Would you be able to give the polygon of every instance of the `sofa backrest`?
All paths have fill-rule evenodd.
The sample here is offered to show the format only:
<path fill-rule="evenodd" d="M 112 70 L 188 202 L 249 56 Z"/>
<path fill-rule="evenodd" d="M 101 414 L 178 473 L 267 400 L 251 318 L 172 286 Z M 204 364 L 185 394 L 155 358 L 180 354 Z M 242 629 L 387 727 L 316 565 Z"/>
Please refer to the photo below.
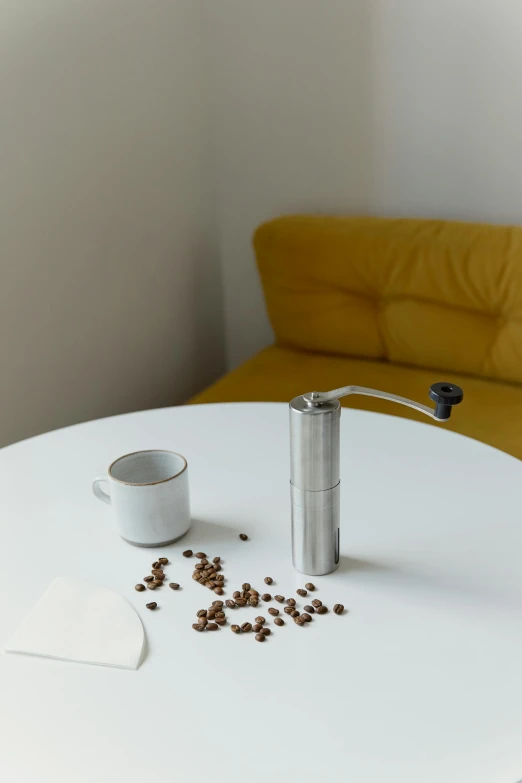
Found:
<path fill-rule="evenodd" d="M 286 216 L 261 225 L 254 234 L 254 244 L 270 319 L 279 342 L 313 352 L 324 352 L 377 359 L 522 383 L 522 227 L 517 227 L 417 219 L 392 219 L 361 217 Z"/>

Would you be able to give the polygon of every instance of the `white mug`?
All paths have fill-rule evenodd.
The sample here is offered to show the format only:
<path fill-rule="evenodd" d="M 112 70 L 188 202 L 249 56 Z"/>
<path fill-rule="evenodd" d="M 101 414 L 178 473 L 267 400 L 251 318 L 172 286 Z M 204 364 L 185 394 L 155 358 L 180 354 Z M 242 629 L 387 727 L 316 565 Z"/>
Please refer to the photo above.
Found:
<path fill-rule="evenodd" d="M 150 450 L 127 454 L 115 460 L 108 469 L 108 476 L 97 477 L 92 486 L 95 497 L 113 506 L 121 537 L 129 543 L 144 547 L 162 546 L 181 538 L 188 530 L 191 524 L 187 460 L 182 456 L 174 452 L 162 450 Z M 100 486 L 103 481 L 109 484 L 110 493 L 105 492 Z"/>

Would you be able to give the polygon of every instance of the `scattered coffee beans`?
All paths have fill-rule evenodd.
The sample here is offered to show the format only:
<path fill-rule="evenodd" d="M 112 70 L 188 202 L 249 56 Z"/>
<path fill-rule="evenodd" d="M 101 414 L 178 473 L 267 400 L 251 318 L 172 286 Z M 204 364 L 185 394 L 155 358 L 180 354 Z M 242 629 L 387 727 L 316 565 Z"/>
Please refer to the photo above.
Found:
<path fill-rule="evenodd" d="M 289 605 L 287 606 L 295 606 L 296 604 L 296 603 L 295 599 L 291 598 L 290 598 L 285 602 Z"/>
<path fill-rule="evenodd" d="M 204 626 L 204 627 L 207 626 L 208 622 L 208 620 L 206 616 L 198 616 L 198 621 L 197 619 L 198 624 Z"/>
<path fill-rule="evenodd" d="M 273 579 L 271 577 L 267 576 L 268 577 L 265 577 L 264 581 L 267 585 L 271 585 L 273 583 Z"/>
<path fill-rule="evenodd" d="M 200 625 L 197 623 L 193 624 L 192 623 L 192 628 L 197 631 L 200 632 L 205 630 L 205 627 L 202 625 Z"/>
<path fill-rule="evenodd" d="M 303 589 L 297 589 L 296 592 L 299 595 L 303 597 L 307 595 L 307 590 Z"/>
<path fill-rule="evenodd" d="M 247 602 L 245 599 L 241 598 L 238 598 L 235 600 L 236 606 L 241 607 L 242 607 L 246 606 Z"/>
<path fill-rule="evenodd" d="M 195 565 L 195 569 L 198 571 L 203 571 L 205 568 L 204 564 L 200 563 L 198 563 Z"/>
<path fill-rule="evenodd" d="M 206 617 L 207 615 L 207 610 L 203 609 L 199 609 L 201 610 L 198 610 L 197 615 L 199 617 Z"/>
<path fill-rule="evenodd" d="M 316 608 L 321 606 L 322 605 L 322 601 L 318 599 L 314 599 L 311 603 Z"/>
<path fill-rule="evenodd" d="M 153 569 L 157 569 L 160 568 L 161 564 L 159 561 L 159 560 L 152 563 L 152 567 Z"/>
<path fill-rule="evenodd" d="M 213 563 L 215 564 L 220 563 L 220 557 L 218 556 L 213 558 Z"/>
<path fill-rule="evenodd" d="M 202 552 L 197 552 L 195 556 L 199 559 L 204 559 L 206 558 L 206 554 Z"/>
<path fill-rule="evenodd" d="M 192 557 L 193 553 L 193 551 L 189 549 L 183 552 L 183 556 L 189 558 L 187 557 Z"/>
<path fill-rule="evenodd" d="M 305 612 L 312 614 L 315 612 L 315 608 L 314 607 L 310 605 L 306 605 L 304 608 Z"/>
<path fill-rule="evenodd" d="M 241 629 L 239 625 L 235 624 L 231 626 L 231 629 L 233 633 L 238 634 L 241 632 Z"/>
<path fill-rule="evenodd" d="M 163 582 L 165 578 L 165 574 L 163 573 L 159 574 L 155 574 L 155 581 L 158 581 Z"/>
<path fill-rule="evenodd" d="M 157 603 L 155 602 L 149 602 L 151 603 L 147 603 L 146 606 L 148 609 L 153 610 L 157 607 Z"/>
<path fill-rule="evenodd" d="M 293 609 L 291 613 L 291 616 L 294 618 L 300 616 L 300 612 L 296 609 Z"/>
<path fill-rule="evenodd" d="M 274 597 L 276 601 L 280 602 L 278 603 L 283 603 L 285 599 L 284 600 L 284 596 L 280 595 L 275 595 Z"/>
<path fill-rule="evenodd" d="M 226 622 L 226 617 L 218 618 L 216 616 L 215 622 L 219 625 L 225 625 L 227 621 Z"/>
<path fill-rule="evenodd" d="M 169 563 L 169 562 L 168 558 L 164 557 L 162 557 L 158 559 L 158 561 L 161 565 L 165 565 Z"/>
<path fill-rule="evenodd" d="M 255 637 L 256 641 L 260 642 L 264 642 L 265 640 L 265 635 L 261 633 L 257 633 Z"/>
<path fill-rule="evenodd" d="M 270 594 L 266 593 L 261 596 L 263 601 L 267 601 L 265 602 L 271 601 L 272 597 Z"/>
<path fill-rule="evenodd" d="M 305 624 L 305 621 L 303 620 L 301 616 L 296 616 L 295 618 L 294 616 L 294 621 L 296 624 L 301 626 Z"/>
<path fill-rule="evenodd" d="M 215 616 L 216 618 L 220 618 L 225 617 L 225 613 L 222 611 L 218 611 L 215 614 Z"/>
<path fill-rule="evenodd" d="M 312 619 L 311 615 L 307 613 L 304 613 L 300 616 L 307 622 L 311 622 L 312 620 Z"/>
<path fill-rule="evenodd" d="M 228 599 L 225 603 L 228 608 L 236 608 L 236 604 L 235 601 Z"/>
<path fill-rule="evenodd" d="M 141 592 L 145 590 L 145 586 L 142 584 L 140 583 L 135 585 L 135 590 L 139 592 Z M 335 612 L 335 609 L 334 610 Z"/>
<path fill-rule="evenodd" d="M 192 576 L 193 579 L 197 581 L 201 580 L 200 579 L 198 572 L 194 572 Z"/>
<path fill-rule="evenodd" d="M 338 614 L 339 615 L 343 613 L 344 609 L 344 605 L 340 604 L 335 604 L 333 608 L 334 613 Z"/>
<path fill-rule="evenodd" d="M 268 609 L 268 613 L 275 616 L 279 614 L 279 610 L 276 608 L 272 607 Z"/>
<path fill-rule="evenodd" d="M 216 614 L 213 608 L 212 608 L 210 609 L 209 609 L 206 615 L 209 620 L 213 620 L 215 618 L 215 614 Z"/>
<path fill-rule="evenodd" d="M 244 541 L 248 540 L 248 536 L 246 534 L 242 533 L 238 535 L 242 541 Z"/>
<path fill-rule="evenodd" d="M 249 606 L 254 607 L 254 608 L 257 607 L 259 602 L 257 598 L 253 597 L 251 597 L 248 602 Z"/>
<path fill-rule="evenodd" d="M 148 582 L 149 582 L 153 581 L 154 577 L 152 575 L 148 575 L 143 578 L 143 581 Z"/>
<path fill-rule="evenodd" d="M 306 583 L 305 586 L 308 591 L 314 591 L 315 589 L 315 588 L 314 584 L 310 583 Z"/>
<path fill-rule="evenodd" d="M 147 588 L 152 590 L 156 589 L 157 585 L 156 582 L 152 581 L 152 582 L 147 583 Z"/>
<path fill-rule="evenodd" d="M 284 620 L 280 617 L 276 617 L 274 620 L 274 624 L 280 626 L 284 625 Z"/>
<path fill-rule="evenodd" d="M 271 633 L 271 629 L 267 627 L 263 627 L 260 632 L 261 633 L 266 636 L 269 636 Z"/>
<path fill-rule="evenodd" d="M 214 590 L 215 593 L 219 595 L 223 595 L 224 592 L 222 588 L 220 587 L 215 587 Z"/>
<path fill-rule="evenodd" d="M 261 631 L 263 627 L 261 624 L 257 623 L 252 626 L 252 630 L 256 633 L 260 632 Z"/>
<path fill-rule="evenodd" d="M 264 617 L 260 616 L 259 616 L 255 618 L 256 623 L 263 624 L 267 621 L 266 620 Z"/>
<path fill-rule="evenodd" d="M 284 612 L 290 615 L 294 610 L 295 609 L 291 606 L 287 606 L 284 608 Z"/>
<path fill-rule="evenodd" d="M 219 607 L 219 608 L 223 607 L 223 603 L 225 603 L 221 600 L 217 599 L 213 601 L 212 604 L 215 607 Z"/>
<path fill-rule="evenodd" d="M 241 593 L 238 591 L 234 591 L 233 596 L 234 599 L 240 598 L 241 597 Z"/>
<path fill-rule="evenodd" d="M 246 622 L 241 625 L 241 630 L 244 632 L 248 632 L 252 630 L 252 624 L 248 622 Z"/>
<path fill-rule="evenodd" d="M 220 571 L 222 567 L 220 563 L 215 563 L 214 566 L 214 570 L 216 571 Z"/>
<path fill-rule="evenodd" d="M 248 591 L 251 589 L 251 585 L 248 583 L 243 583 L 242 588 L 243 591 Z"/>
<path fill-rule="evenodd" d="M 328 610 L 326 606 L 322 605 L 316 608 L 317 615 L 318 614 L 324 614 L 328 612 Z"/>
<path fill-rule="evenodd" d="M 209 566 L 209 563 L 207 559 L 205 558 L 200 561 L 203 565 L 208 566 Z"/>
<path fill-rule="evenodd" d="M 207 627 L 205 628 L 209 631 L 215 631 L 219 629 L 219 625 L 216 623 L 208 623 Z"/>
<path fill-rule="evenodd" d="M 178 583 L 169 583 L 169 587 L 174 590 L 178 590 L 180 586 Z"/>

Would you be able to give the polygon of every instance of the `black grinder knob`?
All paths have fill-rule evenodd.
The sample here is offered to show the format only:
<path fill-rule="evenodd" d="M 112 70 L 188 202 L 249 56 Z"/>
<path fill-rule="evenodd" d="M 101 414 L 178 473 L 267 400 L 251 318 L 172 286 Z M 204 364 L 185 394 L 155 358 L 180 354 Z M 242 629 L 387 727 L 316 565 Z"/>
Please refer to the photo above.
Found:
<path fill-rule="evenodd" d="M 434 384 L 430 387 L 429 396 L 436 404 L 435 409 L 435 417 L 440 420 L 449 420 L 453 406 L 462 402 L 464 394 L 462 388 L 450 382 L 439 382 Z"/>

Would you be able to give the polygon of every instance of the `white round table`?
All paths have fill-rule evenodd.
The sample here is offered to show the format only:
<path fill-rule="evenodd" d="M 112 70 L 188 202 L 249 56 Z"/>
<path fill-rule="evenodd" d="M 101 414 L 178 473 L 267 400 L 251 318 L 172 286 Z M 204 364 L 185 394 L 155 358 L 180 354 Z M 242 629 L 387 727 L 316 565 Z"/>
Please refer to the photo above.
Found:
<path fill-rule="evenodd" d="M 362 783 L 514 783 L 522 778 L 522 469 L 517 460 L 477 442 L 431 426 L 377 414 L 342 410 L 342 563 L 336 574 L 313 578 L 317 597 L 331 608 L 339 601 L 350 611 L 339 617 L 331 611 L 301 629 L 284 614 L 285 624 L 260 645 L 251 634 L 233 635 L 229 623 L 250 620 L 260 612 L 271 621 L 267 605 L 227 611 L 229 624 L 214 633 L 197 634 L 191 628 L 197 609 L 207 607 L 213 594 L 190 579 L 194 561 L 181 556 L 186 547 L 223 558 L 227 597 L 246 580 L 262 591 L 266 574 L 275 579 L 268 591 L 298 598 L 295 590 L 308 580 L 293 570 L 290 557 L 289 490 L 287 405 L 266 403 L 196 406 L 150 411 L 77 425 L 17 444 L 0 452 L 1 597 L 0 646 L 9 638 L 55 576 L 75 577 L 112 589 L 128 599 L 140 615 L 147 634 L 147 655 L 137 672 L 13 654 L 0 655 L 0 780 L 41 783 L 140 782 L 157 779 L 180 782 L 343 781 Z M 194 524 L 185 539 L 160 551 L 136 548 L 119 539 L 110 510 L 91 495 L 91 482 L 118 455 L 147 448 L 172 448 L 188 457 Z M 166 573 L 183 587 L 154 594 L 160 609 L 152 613 L 144 607 L 151 593 L 137 593 L 133 587 L 162 553 L 171 560 Z"/>

